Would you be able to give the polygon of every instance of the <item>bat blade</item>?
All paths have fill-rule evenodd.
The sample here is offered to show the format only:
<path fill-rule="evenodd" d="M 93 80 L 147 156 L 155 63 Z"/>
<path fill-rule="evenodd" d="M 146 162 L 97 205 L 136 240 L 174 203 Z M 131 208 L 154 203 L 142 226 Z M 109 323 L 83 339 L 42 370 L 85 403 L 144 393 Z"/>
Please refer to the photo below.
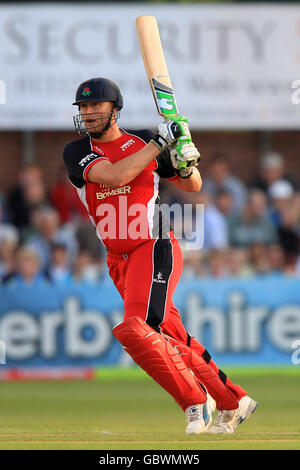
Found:
<path fill-rule="evenodd" d="M 137 33 L 141 52 L 146 72 L 157 108 L 158 113 L 166 119 L 173 117 L 179 114 L 178 108 L 174 94 L 173 88 L 167 67 L 163 50 L 156 18 L 150 15 L 144 15 L 137 17 L 136 22 Z"/>

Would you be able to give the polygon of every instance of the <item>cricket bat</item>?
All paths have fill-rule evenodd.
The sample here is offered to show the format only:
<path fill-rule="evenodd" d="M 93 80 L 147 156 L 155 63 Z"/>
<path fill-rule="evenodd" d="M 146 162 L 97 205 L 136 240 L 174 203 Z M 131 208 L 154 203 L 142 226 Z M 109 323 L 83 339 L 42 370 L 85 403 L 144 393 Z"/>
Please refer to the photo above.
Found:
<path fill-rule="evenodd" d="M 143 59 L 146 72 L 150 85 L 158 112 L 164 119 L 168 119 L 179 114 L 178 108 L 176 102 L 170 77 L 168 71 L 162 46 L 157 22 L 155 17 L 150 15 L 138 16 L 136 20 L 136 27 L 141 53 Z"/>

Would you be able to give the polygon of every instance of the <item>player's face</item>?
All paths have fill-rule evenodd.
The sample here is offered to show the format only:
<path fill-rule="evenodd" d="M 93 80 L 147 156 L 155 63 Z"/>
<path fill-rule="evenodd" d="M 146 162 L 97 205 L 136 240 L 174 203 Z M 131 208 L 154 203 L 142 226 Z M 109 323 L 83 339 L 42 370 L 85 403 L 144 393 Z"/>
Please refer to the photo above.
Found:
<path fill-rule="evenodd" d="M 85 127 L 88 132 L 100 132 L 104 129 L 108 122 L 112 111 L 114 107 L 114 103 L 110 102 L 87 101 L 80 103 L 80 113 L 84 122 Z"/>

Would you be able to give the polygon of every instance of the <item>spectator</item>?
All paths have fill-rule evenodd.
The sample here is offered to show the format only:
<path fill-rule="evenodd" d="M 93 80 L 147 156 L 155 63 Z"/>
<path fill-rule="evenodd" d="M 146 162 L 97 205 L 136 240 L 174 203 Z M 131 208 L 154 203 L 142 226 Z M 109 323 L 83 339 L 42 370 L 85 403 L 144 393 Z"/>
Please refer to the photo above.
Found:
<path fill-rule="evenodd" d="M 29 165 L 22 169 L 19 175 L 19 182 L 15 188 L 11 192 L 8 199 L 8 204 L 13 224 L 20 230 L 27 229 L 30 225 L 31 213 L 37 208 L 46 205 L 48 200 L 45 185 L 43 181 L 41 169 L 35 165 Z"/>
<path fill-rule="evenodd" d="M 6 222 L 4 210 L 5 204 L 4 199 L 0 195 L 0 281 L 4 279 L 11 274 L 14 270 L 14 259 L 19 240 L 18 230 L 11 224 Z"/>
<path fill-rule="evenodd" d="M 209 275 L 215 278 L 225 278 L 229 276 L 228 266 L 226 262 L 226 250 L 211 250 L 209 254 Z"/>
<path fill-rule="evenodd" d="M 212 159 L 208 177 L 204 178 L 203 183 L 203 190 L 207 191 L 214 200 L 219 189 L 225 189 L 231 192 L 233 199 L 233 209 L 237 214 L 242 210 L 246 202 L 247 191 L 245 185 L 236 177 L 232 174 L 229 165 L 228 160 L 224 154 L 215 154 Z"/>
<path fill-rule="evenodd" d="M 85 282 L 89 283 L 94 284 L 102 280 L 104 272 L 103 263 L 95 263 L 89 251 L 87 250 L 81 250 L 78 254 L 76 258 L 74 263 L 73 274 L 73 280 L 77 282 Z"/>
<path fill-rule="evenodd" d="M 53 206 L 58 212 L 60 218 L 60 222 L 63 224 L 70 222 L 79 222 L 83 220 L 87 220 L 88 218 L 87 212 L 83 204 L 79 198 L 76 190 L 70 183 L 65 167 L 62 167 L 59 173 L 57 182 L 50 191 L 50 199 Z"/>
<path fill-rule="evenodd" d="M 279 242 L 284 254 L 284 262 L 283 273 L 289 276 L 298 276 L 299 237 L 299 208 L 296 199 L 292 199 L 288 204 L 281 208 L 281 214 L 280 223 L 278 229 Z"/>
<path fill-rule="evenodd" d="M 50 248 L 51 254 L 50 264 L 45 271 L 45 275 L 51 282 L 56 283 L 65 283 L 70 281 L 71 277 L 71 272 L 68 261 L 68 251 L 66 245 L 59 243 L 53 243 Z"/>
<path fill-rule="evenodd" d="M 282 221 L 282 216 L 285 211 L 293 204 L 294 190 L 292 186 L 288 181 L 282 180 L 278 180 L 271 185 L 268 191 L 271 203 L 270 214 L 273 221 L 277 226 L 281 225 Z"/>
<path fill-rule="evenodd" d="M 51 207 L 45 207 L 36 210 L 32 217 L 32 222 L 35 232 L 26 240 L 26 244 L 35 248 L 40 255 L 42 268 L 44 270 L 47 268 L 51 261 L 51 243 L 60 243 L 66 246 L 68 254 L 68 264 L 71 265 L 77 253 L 78 244 L 72 228 L 59 227 L 59 216 L 56 210 Z"/>
<path fill-rule="evenodd" d="M 284 254 L 284 259 L 283 274 L 289 276 L 295 277 L 299 277 L 298 265 L 299 247 L 299 239 L 297 235 L 294 231 L 287 228 L 281 227 L 279 230 L 279 236 L 280 244 L 283 250 Z"/>
<path fill-rule="evenodd" d="M 204 249 L 214 249 L 221 250 L 227 248 L 229 240 L 228 239 L 228 226 L 227 221 L 225 217 L 217 207 L 211 201 L 208 196 L 204 208 Z"/>
<path fill-rule="evenodd" d="M 278 153 L 274 151 L 266 151 L 262 156 L 260 161 L 259 176 L 253 183 L 252 186 L 256 188 L 261 190 L 267 194 L 269 189 L 272 184 L 279 180 L 284 180 L 290 182 L 294 188 L 292 189 L 296 189 L 295 183 L 285 173 L 285 163 L 283 157 Z"/>
<path fill-rule="evenodd" d="M 9 213 L 6 202 L 1 192 L 0 194 L 0 223 L 9 223 L 10 221 Z"/>
<path fill-rule="evenodd" d="M 19 240 L 18 233 L 16 229 L 8 224 L 0 225 L 0 281 L 4 280 L 10 277 L 14 273 L 15 269 L 15 258 Z"/>
<path fill-rule="evenodd" d="M 270 273 L 277 276 L 282 274 L 284 269 L 284 252 L 282 248 L 279 243 L 277 243 L 269 245 L 268 250 L 268 256 L 270 271 Z"/>
<path fill-rule="evenodd" d="M 186 248 L 186 243 L 181 239 L 180 243 L 182 251 L 184 263 L 183 268 L 183 273 L 182 275 L 183 279 L 193 279 L 198 277 L 202 277 L 206 275 L 205 264 L 205 256 L 208 254 L 202 250 L 191 250 Z"/>
<path fill-rule="evenodd" d="M 227 255 L 227 263 L 229 272 L 231 277 L 247 278 L 253 276 L 255 273 L 253 268 L 250 263 L 250 254 L 248 249 L 244 248 L 236 248 L 228 250 Z"/>
<path fill-rule="evenodd" d="M 90 223 L 86 209 L 80 200 L 76 190 L 70 183 L 65 167 L 61 167 L 59 173 L 57 183 L 52 188 L 50 192 L 50 198 L 53 206 L 57 211 L 59 215 L 61 224 L 66 224 L 70 223 L 75 229 L 75 234 L 80 250 L 89 250 L 95 261 L 103 258 L 104 248 L 96 234 L 94 227 Z"/>
<path fill-rule="evenodd" d="M 267 205 L 266 198 L 263 192 L 256 189 L 254 189 L 249 192 L 247 204 L 242 214 L 237 216 L 231 220 L 229 227 L 230 244 L 234 247 L 248 247 L 255 243 L 270 244 L 276 242 L 277 238 L 275 227 L 267 213 Z"/>
<path fill-rule="evenodd" d="M 254 270 L 256 276 L 264 276 L 269 274 L 270 268 L 268 253 L 268 246 L 264 243 L 256 242 L 251 244 L 250 249 L 249 255 L 251 264 Z"/>
<path fill-rule="evenodd" d="M 0 239 L 3 231 L 4 235 L 9 232 L 12 233 L 13 231 L 16 235 L 17 233 L 17 231 L 13 224 L 9 223 L 7 220 L 6 214 L 5 211 L 5 202 L 0 193 Z"/>
<path fill-rule="evenodd" d="M 17 255 L 17 271 L 20 278 L 24 280 L 28 284 L 34 282 L 39 275 L 40 271 L 40 260 L 38 254 L 33 249 L 22 247 Z"/>
<path fill-rule="evenodd" d="M 217 208 L 223 215 L 226 219 L 228 222 L 230 219 L 234 214 L 234 204 L 232 192 L 227 189 L 223 188 L 225 189 L 220 189 L 217 193 L 215 199 L 215 203 Z"/>
<path fill-rule="evenodd" d="M 197 232 L 197 240 L 196 236 L 190 241 L 194 243 L 195 248 L 200 249 L 204 248 L 205 250 L 216 249 L 225 249 L 228 245 L 228 230 L 227 221 L 225 217 L 215 205 L 212 198 L 209 193 L 203 190 L 199 193 L 184 193 L 184 203 L 190 203 L 202 205 L 204 208 L 203 217 L 200 216 L 201 212 L 199 211 L 196 220 L 190 220 L 190 227 L 188 227 L 188 222 L 186 217 L 184 221 L 185 223 L 184 231 L 187 238 L 191 239 L 193 230 Z M 196 211 L 193 211 L 194 216 Z M 202 236 L 198 235 L 202 233 Z"/>
<path fill-rule="evenodd" d="M 97 236 L 95 229 L 90 222 L 82 222 L 76 229 L 75 233 L 77 241 L 79 245 L 79 249 L 84 251 L 85 250 L 89 251 L 94 260 L 94 261 L 98 261 L 102 259 L 105 252 L 106 251 L 103 245 Z"/>
<path fill-rule="evenodd" d="M 31 287 L 39 284 L 45 278 L 41 275 L 40 264 L 40 259 L 38 253 L 33 249 L 29 247 L 21 247 L 17 253 L 16 260 L 16 269 L 14 273 L 5 279 L 5 282 L 10 283 L 16 283 L 21 286 L 25 285 Z"/>

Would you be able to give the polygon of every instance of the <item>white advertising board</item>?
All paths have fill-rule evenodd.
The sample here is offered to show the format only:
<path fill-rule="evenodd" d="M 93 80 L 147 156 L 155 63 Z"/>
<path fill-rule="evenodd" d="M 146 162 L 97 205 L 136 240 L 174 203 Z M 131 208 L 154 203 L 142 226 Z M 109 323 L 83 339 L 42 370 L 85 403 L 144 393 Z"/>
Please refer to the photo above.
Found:
<path fill-rule="evenodd" d="M 101 4 L 62 5 L 54 4 L 0 5 L 0 77 L 2 94 L 0 102 L 0 129 L 34 130 L 39 129 L 72 129 L 72 116 L 77 111 L 72 105 L 77 85 L 83 80 L 99 76 L 110 78 L 120 86 L 124 99 L 124 109 L 121 115 L 121 124 L 130 128 L 157 126 L 158 119 L 140 54 L 135 28 L 135 18 L 142 14 L 151 14 L 157 17 L 168 66 L 180 111 L 188 118 L 192 129 L 298 129 L 300 122 L 300 105 L 293 103 L 292 94 L 298 92 L 291 87 L 294 81 L 300 79 L 300 10 L 299 6 L 261 5 L 213 5 Z"/>

